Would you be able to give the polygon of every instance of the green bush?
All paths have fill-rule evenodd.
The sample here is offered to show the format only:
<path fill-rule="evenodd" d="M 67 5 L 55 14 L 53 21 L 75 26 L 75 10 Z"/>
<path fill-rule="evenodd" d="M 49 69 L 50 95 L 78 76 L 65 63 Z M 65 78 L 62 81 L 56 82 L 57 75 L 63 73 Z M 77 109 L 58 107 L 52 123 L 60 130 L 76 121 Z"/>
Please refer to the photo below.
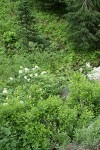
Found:
<path fill-rule="evenodd" d="M 97 146 L 98 142 L 100 142 L 100 117 L 97 117 L 94 121 L 89 124 L 87 128 L 84 128 L 84 127 L 81 129 L 77 129 L 75 132 L 75 139 L 77 143 L 80 143 L 86 147 L 92 147 Z"/>
<path fill-rule="evenodd" d="M 15 45 L 17 41 L 17 37 L 15 32 L 7 31 L 9 32 L 5 32 L 3 35 L 3 42 L 6 49 L 6 54 L 13 54 L 15 50 L 14 50 L 16 46 Z"/>
<path fill-rule="evenodd" d="M 17 99 L 8 100 L 8 102 L 0 105 L 0 140 L 0 148 L 1 150 L 18 149 L 28 149 L 33 148 L 36 150 L 42 149 L 47 150 L 51 149 L 52 146 L 58 147 L 66 143 L 65 146 L 70 140 L 70 135 L 72 134 L 74 126 L 76 122 L 76 117 L 77 113 L 75 109 L 74 110 L 69 108 L 64 104 L 62 100 L 61 100 L 56 97 L 51 97 L 46 100 L 38 102 L 37 106 L 32 106 L 29 101 L 25 102 L 23 102 Z"/>
<path fill-rule="evenodd" d="M 95 114 L 95 115 L 99 113 L 100 107 L 99 100 L 100 102 L 100 84 L 94 81 L 90 81 L 90 80 L 86 78 L 86 76 L 77 72 L 73 74 L 70 80 L 70 86 L 69 84 L 70 89 L 71 93 L 70 91 L 70 96 L 68 101 L 68 105 L 70 105 L 70 107 L 75 107 L 73 106 L 79 107 L 80 111 L 84 109 L 85 106 L 89 108 L 88 109 L 94 112 Z"/>
<path fill-rule="evenodd" d="M 89 5 L 89 13 L 86 13 L 84 9 L 79 10 L 83 1 L 79 0 L 39 0 L 34 3 L 34 0 L 11 0 L 1 0 L 0 19 L 1 20 L 0 27 L 0 41 L 1 46 L 0 51 L 0 150 L 32 150 L 30 149 L 41 150 L 66 149 L 68 145 L 75 143 L 87 146 L 93 145 L 94 146 L 99 142 L 100 118 L 99 120 L 100 110 L 100 85 L 98 81 L 89 80 L 86 75 L 93 67 L 88 67 L 90 63 L 95 66 L 99 66 L 99 52 L 91 53 L 87 52 L 85 53 L 81 52 L 76 54 L 76 52 L 67 49 L 71 46 L 78 50 L 82 45 L 82 48 L 89 49 L 90 46 L 94 49 L 96 42 L 98 47 L 99 36 L 98 23 L 97 19 L 99 15 L 97 12 L 99 7 L 94 0 L 90 3 L 94 5 Z M 3 52 L 8 49 L 17 51 L 16 55 L 8 56 Z M 27 53 L 22 45 L 23 41 L 27 46 Z M 90 6 L 95 6 L 96 11 L 90 9 Z M 65 11 L 67 15 L 67 23 L 64 15 Z M 81 73 L 73 71 L 80 69 Z M 91 32 L 93 33 L 90 38 Z M 88 4 L 90 4 L 89 0 Z M 78 21 L 78 28 L 77 26 Z"/>
<path fill-rule="evenodd" d="M 31 100 L 31 98 L 35 100 L 35 104 L 38 99 L 45 99 L 49 97 L 50 96 L 56 95 L 60 96 L 60 93 L 63 88 L 67 86 L 68 82 L 66 76 L 64 77 L 59 76 L 59 73 L 56 77 L 54 74 L 49 73 L 49 71 L 42 71 L 41 68 L 36 65 L 32 68 L 25 68 L 21 66 L 20 67 L 19 71 L 16 75 L 16 77 L 11 77 L 7 79 L 5 83 L 6 83 L 5 86 L 1 87 L 2 92 L 4 87 L 8 89 L 8 97 L 12 97 L 13 94 L 15 97 L 19 97 L 20 99 L 25 101 L 26 100 L 30 97 Z"/>

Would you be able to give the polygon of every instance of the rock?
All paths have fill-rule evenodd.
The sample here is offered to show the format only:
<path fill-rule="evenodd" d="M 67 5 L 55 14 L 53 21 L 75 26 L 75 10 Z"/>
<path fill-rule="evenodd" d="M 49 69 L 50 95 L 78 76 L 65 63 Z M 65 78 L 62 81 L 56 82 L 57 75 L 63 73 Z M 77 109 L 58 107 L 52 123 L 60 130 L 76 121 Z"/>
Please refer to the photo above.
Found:
<path fill-rule="evenodd" d="M 60 93 L 60 97 L 65 100 L 67 99 L 70 93 L 70 91 L 68 87 L 66 87 L 62 89 Z"/>
<path fill-rule="evenodd" d="M 67 146 L 66 150 L 75 150 L 76 146 L 74 143 L 69 143 Z"/>
<path fill-rule="evenodd" d="M 100 66 L 98 67 L 94 67 L 91 73 L 87 74 L 87 77 L 91 80 L 100 80 Z"/>

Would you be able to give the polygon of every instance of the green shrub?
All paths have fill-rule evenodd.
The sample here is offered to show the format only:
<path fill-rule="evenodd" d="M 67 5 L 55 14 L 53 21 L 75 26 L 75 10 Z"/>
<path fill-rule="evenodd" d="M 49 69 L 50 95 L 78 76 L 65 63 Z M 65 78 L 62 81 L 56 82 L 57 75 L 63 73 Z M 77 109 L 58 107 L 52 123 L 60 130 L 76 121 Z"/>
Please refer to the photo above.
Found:
<path fill-rule="evenodd" d="M 86 76 L 77 72 L 76 73 L 75 72 L 71 78 L 69 88 L 70 86 L 70 92 L 71 90 L 70 96 L 68 102 L 68 104 L 72 107 L 74 107 L 76 104 L 76 107 L 79 107 L 80 111 L 86 106 L 87 106 L 89 110 L 93 111 L 95 114 L 95 116 L 98 112 L 99 114 L 100 106 L 99 102 L 100 98 L 100 84 L 94 81 L 90 81 L 90 80 L 86 78 Z"/>
<path fill-rule="evenodd" d="M 3 42 L 6 49 L 6 54 L 13 54 L 14 52 L 15 46 L 16 40 L 17 42 L 17 37 L 15 32 L 7 31 L 9 32 L 5 32 L 3 35 Z"/>
<path fill-rule="evenodd" d="M 5 86 L 1 87 L 2 92 L 4 87 L 8 89 L 8 97 L 12 97 L 13 94 L 15 97 L 19 97 L 20 99 L 25 101 L 26 100 L 29 98 L 33 100 L 34 99 L 36 104 L 36 101 L 38 101 L 38 99 L 45 99 L 49 97 L 50 96 L 56 95 L 60 96 L 60 93 L 63 88 L 67 86 L 68 82 L 66 76 L 64 77 L 59 76 L 59 73 L 56 77 L 54 74 L 49 73 L 49 71 L 43 71 L 36 65 L 35 67 L 31 68 L 25 68 L 21 66 L 20 67 L 19 71 L 16 75 L 16 77 L 11 78 L 11 77 L 7 79 L 5 83 L 6 83 Z"/>
<path fill-rule="evenodd" d="M 84 128 L 84 127 L 81 129 L 77 129 L 75 132 L 75 139 L 77 143 L 80 143 L 85 146 L 89 147 L 92 146 L 90 147 L 97 146 L 98 142 L 100 142 L 100 117 L 97 117 L 94 121 L 89 124 L 88 127 Z"/>
<path fill-rule="evenodd" d="M 0 140 L 0 149 L 2 150 L 17 149 L 28 149 L 33 148 L 36 150 L 42 149 L 46 150 L 48 149 L 49 150 L 54 144 L 56 148 L 66 143 L 65 146 L 70 140 L 70 135 L 72 134 L 74 126 L 76 122 L 76 117 L 77 113 L 75 109 L 74 110 L 69 108 L 64 104 L 62 100 L 61 100 L 56 97 L 51 97 L 46 100 L 45 100 L 38 102 L 37 106 L 36 107 L 31 105 L 29 101 L 25 102 L 23 102 L 17 99 L 10 100 L 6 103 L 1 104 L 0 107 Z"/>
<path fill-rule="evenodd" d="M 78 126 L 75 128 L 87 127 L 87 125 L 91 122 L 94 117 L 94 112 L 91 110 L 89 110 L 89 107 L 85 107 L 82 109 L 78 109 L 78 118 L 76 126 Z"/>

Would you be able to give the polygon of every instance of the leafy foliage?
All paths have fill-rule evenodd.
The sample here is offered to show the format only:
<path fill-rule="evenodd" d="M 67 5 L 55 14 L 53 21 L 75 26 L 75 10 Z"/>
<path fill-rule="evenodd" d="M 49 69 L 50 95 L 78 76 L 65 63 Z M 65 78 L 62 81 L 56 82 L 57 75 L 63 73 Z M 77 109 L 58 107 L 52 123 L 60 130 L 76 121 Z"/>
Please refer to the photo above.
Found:
<path fill-rule="evenodd" d="M 99 134 L 100 130 L 100 119 L 98 116 L 94 121 L 95 122 L 91 122 L 93 123 L 89 124 L 87 128 L 84 128 L 76 130 L 75 134 L 75 138 L 79 143 L 82 142 L 82 144 L 91 148 L 93 146 L 98 147 L 100 140 L 100 135 L 99 137 L 100 132 Z"/>
<path fill-rule="evenodd" d="M 26 103 L 22 103 L 16 99 L 8 100 L 8 103 L 4 105 L 4 104 L 0 106 L 1 107 L 0 112 L 0 120 L 1 118 L 0 127 L 0 140 L 0 148 L 2 149 L 6 149 L 8 150 L 9 148 L 16 149 L 28 149 L 31 147 L 37 149 L 51 149 L 49 148 L 54 146 L 53 145 L 56 147 L 63 144 L 64 142 L 68 143 L 70 139 L 68 135 L 70 135 L 73 129 L 73 127 L 76 121 L 76 110 L 73 111 L 73 110 L 64 105 L 62 100 L 61 100 L 56 97 L 51 97 L 46 100 L 38 102 L 37 106 L 32 106 L 29 99 Z"/>
<path fill-rule="evenodd" d="M 100 97 L 100 88 L 99 84 L 89 81 L 82 75 L 78 73 L 74 73 L 74 74 L 70 80 L 70 84 L 66 79 L 66 75 L 65 77 L 55 76 L 47 71 L 42 71 L 41 68 L 36 65 L 32 68 L 23 68 L 21 65 L 20 68 L 19 73 L 17 73 L 15 78 L 10 78 L 6 80 L 5 85 L 1 84 L 2 88 L 1 91 L 3 90 L 1 99 L 2 99 L 0 106 L 0 121 L 1 119 L 0 126 L 0 139 L 2 139 L 0 142 L 1 149 L 10 149 L 8 148 L 17 149 L 26 149 L 35 148 L 36 150 L 41 149 L 46 149 L 57 148 L 61 147 L 65 148 L 70 141 L 73 140 L 74 134 L 78 129 L 88 126 L 95 116 L 95 115 L 99 115 L 98 101 Z M 69 93 L 68 99 L 64 100 L 59 97 L 59 91 L 68 85 L 70 91 L 70 95 Z M 6 92 L 4 92 L 3 87 L 7 86 Z"/>
<path fill-rule="evenodd" d="M 89 107 L 89 110 L 93 110 L 92 111 L 94 110 L 95 113 L 99 113 L 100 106 L 99 102 L 100 98 L 100 84 L 93 82 L 88 81 L 86 78 L 86 76 L 82 75 L 78 74 L 80 73 L 75 73 L 71 78 L 70 86 L 71 92 L 69 102 L 68 102 L 71 107 L 74 107 L 75 105 L 81 110 L 79 111 L 80 113 L 82 109 L 83 110 L 86 105 L 88 109 Z M 97 108 L 99 109 L 96 109 Z"/>
<path fill-rule="evenodd" d="M 16 1 L 10 0 L 1 0 L 0 3 L 1 8 L 0 11 L 0 66 L 0 150 L 28 150 L 32 149 L 39 150 L 49 150 L 60 149 L 64 150 L 69 148 L 78 150 L 79 146 L 88 147 L 88 149 L 94 148 L 99 142 L 100 102 L 100 83 L 98 78 L 89 78 L 89 75 L 94 71 L 91 69 L 97 69 L 100 63 L 99 58 L 100 53 L 99 51 L 99 1 L 95 1 L 67 0 L 37 0 L 39 1 L 31 0 L 20 0 Z M 78 51 L 84 49 L 88 50 L 96 49 L 96 51 Z M 73 51 L 74 48 L 77 51 Z M 96 71 L 96 77 L 98 73 Z M 74 147 L 70 147 L 72 144 Z"/>
<path fill-rule="evenodd" d="M 16 47 L 16 42 L 17 40 L 16 33 L 9 31 L 7 33 L 6 31 L 3 35 L 3 42 L 6 49 L 6 53 L 9 54 L 13 54 Z"/>

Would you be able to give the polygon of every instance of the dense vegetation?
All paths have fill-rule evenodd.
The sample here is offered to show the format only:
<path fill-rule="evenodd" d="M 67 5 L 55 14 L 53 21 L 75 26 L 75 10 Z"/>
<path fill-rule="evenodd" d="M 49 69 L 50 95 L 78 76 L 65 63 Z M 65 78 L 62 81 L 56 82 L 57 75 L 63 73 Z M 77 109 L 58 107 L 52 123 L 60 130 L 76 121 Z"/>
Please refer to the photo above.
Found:
<path fill-rule="evenodd" d="M 100 4 L 99 0 L 38 0 L 1 0 L 0 3 L 0 150 L 81 150 L 100 150 L 100 76 L 98 77 L 98 72 L 94 73 L 100 65 Z M 92 78 L 92 71 L 96 76 Z"/>

